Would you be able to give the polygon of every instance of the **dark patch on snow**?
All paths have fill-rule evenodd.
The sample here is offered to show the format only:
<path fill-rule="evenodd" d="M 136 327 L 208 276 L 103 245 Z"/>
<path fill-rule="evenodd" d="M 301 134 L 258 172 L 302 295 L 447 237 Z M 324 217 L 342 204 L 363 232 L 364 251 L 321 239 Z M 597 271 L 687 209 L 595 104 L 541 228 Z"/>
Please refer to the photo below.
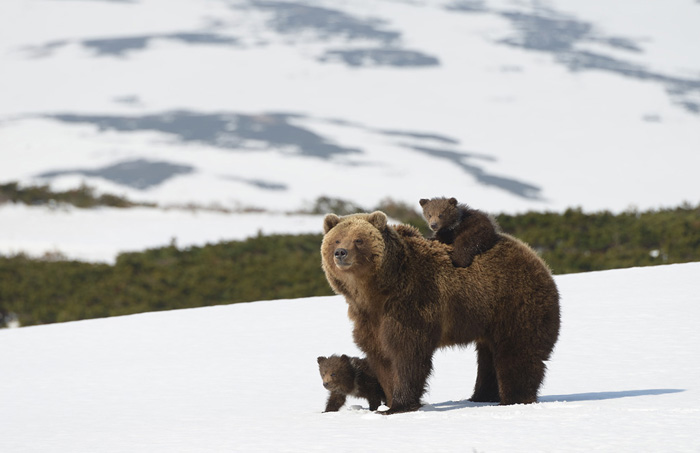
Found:
<path fill-rule="evenodd" d="M 436 141 L 448 144 L 457 144 L 460 142 L 453 138 L 442 135 L 436 134 L 422 133 L 405 131 L 385 130 L 376 130 L 375 132 L 385 135 L 390 136 L 404 137 L 409 138 L 423 140 L 427 140 Z"/>
<path fill-rule="evenodd" d="M 162 34 L 115 38 L 92 39 L 80 41 L 83 46 L 95 50 L 98 56 L 122 56 L 129 51 L 142 50 L 146 48 L 152 40 L 159 39 L 171 40 L 193 45 L 215 45 L 234 46 L 238 44 L 239 40 L 234 37 L 226 36 L 214 33 L 204 33 L 185 32 L 181 33 Z"/>
<path fill-rule="evenodd" d="M 151 187 L 156 186 L 169 179 L 177 175 L 193 173 L 194 168 L 190 166 L 180 165 L 162 161 L 151 161 L 142 159 L 127 161 L 96 169 L 89 169 L 79 168 L 45 172 L 38 176 L 48 178 L 71 174 L 77 174 L 94 177 L 99 177 L 123 185 L 142 190 Z"/>
<path fill-rule="evenodd" d="M 384 66 L 391 66 L 400 68 L 434 66 L 439 65 L 439 58 L 414 50 L 402 49 L 399 44 L 401 33 L 386 28 L 384 20 L 359 18 L 339 10 L 290 2 L 262 1 L 253 1 L 252 5 L 257 8 L 272 12 L 272 18 L 268 25 L 279 34 L 294 35 L 305 32 L 313 32 L 319 39 L 338 38 L 350 41 L 375 41 L 379 46 L 375 48 L 350 48 L 328 50 L 317 59 L 321 62 L 341 62 L 353 67 Z"/>
<path fill-rule="evenodd" d="M 317 134 L 308 129 L 290 123 L 295 118 L 308 118 L 302 115 L 275 113 L 259 115 L 248 115 L 233 113 L 199 113 L 188 111 L 173 111 L 143 116 L 122 116 L 57 114 L 44 116 L 64 123 L 91 124 L 104 131 L 132 132 L 153 131 L 169 134 L 182 143 L 198 143 L 218 148 L 246 152 L 273 150 L 284 153 L 327 160 L 340 156 L 363 153 L 361 149 L 346 147 L 332 143 L 331 139 Z M 331 123 L 364 130 L 371 133 L 402 138 L 411 142 L 399 144 L 400 146 L 451 162 L 473 177 L 481 184 L 498 188 L 520 197 L 537 200 L 541 198 L 541 189 L 537 186 L 512 178 L 495 175 L 474 164 L 475 161 L 496 161 L 493 156 L 459 151 L 426 145 L 425 142 L 434 142 L 444 145 L 457 145 L 458 140 L 438 134 L 376 129 L 340 120 L 325 120 Z M 126 184 L 125 177 L 118 181 L 114 173 L 125 168 L 121 167 L 102 169 L 97 173 L 93 170 L 74 170 L 46 173 L 41 175 L 46 177 L 69 173 L 77 173 L 102 177 Z M 269 181 L 233 176 L 227 178 L 255 186 L 265 190 L 287 190 L 287 185 Z M 143 162 L 132 162 L 132 167 L 145 166 Z M 361 165 L 362 163 L 345 162 L 344 165 Z M 131 181 L 128 185 L 142 184 Z"/>
<path fill-rule="evenodd" d="M 464 12 L 474 13 L 483 12 L 487 12 L 488 10 L 486 7 L 485 1 L 481 0 L 462 0 L 460 1 L 456 1 L 449 5 L 446 6 L 448 10 Z"/>
<path fill-rule="evenodd" d="M 691 112 L 696 114 L 700 114 L 700 103 L 696 102 L 688 101 L 680 101 L 679 104 L 681 105 L 687 110 Z"/>
<path fill-rule="evenodd" d="M 541 199 L 541 188 L 531 184 L 516 180 L 516 179 L 499 176 L 487 173 L 483 168 L 468 163 L 469 160 L 475 158 L 484 159 L 485 156 L 475 154 L 442 149 L 431 148 L 419 146 L 408 146 L 412 149 L 429 155 L 435 157 L 448 160 L 472 176 L 479 182 L 487 186 L 494 186 L 498 188 L 520 197 L 530 199 L 537 200 Z"/>
<path fill-rule="evenodd" d="M 361 153 L 360 149 L 343 147 L 332 143 L 327 139 L 308 129 L 289 123 L 296 115 L 282 114 L 248 115 L 229 113 L 200 113 L 188 111 L 174 111 L 158 114 L 139 116 L 125 116 L 54 114 L 45 117 L 66 123 L 92 124 L 103 130 L 111 130 L 123 132 L 152 131 L 170 134 L 183 143 L 199 143 L 219 148 L 244 151 L 250 149 L 249 140 L 261 143 L 267 148 L 291 148 L 296 154 L 323 159 L 329 159 L 337 155 Z"/>
<path fill-rule="evenodd" d="M 251 185 L 260 189 L 272 191 L 283 191 L 288 189 L 288 186 L 286 184 L 267 181 L 259 179 L 253 179 L 234 176 L 226 176 L 225 179 L 226 179 Z"/>
<path fill-rule="evenodd" d="M 622 76 L 661 84 L 676 102 L 690 112 L 699 113 L 692 102 L 688 102 L 684 97 L 693 93 L 700 94 L 700 79 L 693 79 L 671 76 L 650 70 L 643 66 L 599 53 L 577 49 L 579 43 L 594 43 L 606 45 L 612 49 L 642 54 L 643 49 L 635 40 L 622 37 L 597 35 L 593 24 L 551 13 L 547 17 L 542 14 L 528 14 L 516 12 L 501 12 L 501 16 L 511 21 L 519 35 L 500 41 L 505 44 L 535 51 L 552 53 L 557 61 L 572 71 L 597 70 L 618 74 Z"/>
<path fill-rule="evenodd" d="M 550 8 L 533 7 L 531 12 L 501 11 L 487 8 L 484 2 L 476 1 L 459 1 L 447 6 L 449 10 L 468 13 L 475 12 L 495 14 L 508 20 L 513 26 L 515 33 L 511 36 L 500 40 L 499 43 L 532 51 L 547 53 L 553 55 L 556 62 L 562 64 L 572 71 L 586 71 L 590 70 L 603 71 L 635 79 L 661 84 L 675 103 L 692 113 L 700 114 L 700 105 L 694 100 L 700 93 L 700 78 L 691 78 L 672 76 L 648 69 L 647 67 L 605 54 L 581 49 L 580 44 L 595 43 L 616 52 L 643 53 L 643 48 L 639 40 L 618 36 L 609 36 L 601 33 L 592 22 L 583 21 L 569 15 L 565 15 Z"/>
<path fill-rule="evenodd" d="M 126 96 L 121 96 L 114 98 L 113 99 L 114 102 L 126 105 L 135 106 L 142 104 L 140 98 L 136 95 L 124 95 Z"/>
<path fill-rule="evenodd" d="M 113 37 L 72 41 L 65 40 L 61 41 L 54 41 L 38 46 L 25 47 L 24 50 L 28 52 L 35 58 L 47 57 L 52 55 L 55 50 L 74 42 L 94 51 L 99 56 L 123 57 L 129 52 L 145 50 L 153 40 L 160 39 L 176 41 L 192 45 L 209 45 L 236 46 L 240 43 L 237 38 L 216 33 L 196 32 L 183 32 L 179 33 L 144 35 L 121 37 Z"/>
<path fill-rule="evenodd" d="M 440 61 L 436 58 L 420 52 L 400 49 L 378 48 L 372 49 L 363 49 L 329 50 L 318 60 L 322 62 L 341 61 L 350 66 L 358 67 L 377 66 L 412 67 L 425 66 L 438 66 Z"/>
<path fill-rule="evenodd" d="M 27 46 L 22 48 L 22 50 L 28 53 L 31 58 L 42 58 L 51 56 L 54 52 L 62 47 L 70 43 L 64 40 L 56 40 L 41 45 L 35 46 Z"/>
<path fill-rule="evenodd" d="M 383 21 L 374 19 L 361 19 L 350 15 L 339 10 L 290 2 L 262 1 L 253 1 L 252 6 L 273 12 L 273 18 L 269 24 L 276 31 L 283 34 L 295 34 L 306 31 L 313 31 L 321 37 L 341 37 L 351 40 L 362 40 L 379 41 L 389 45 L 399 39 L 401 35 L 399 32 L 382 29 Z"/>

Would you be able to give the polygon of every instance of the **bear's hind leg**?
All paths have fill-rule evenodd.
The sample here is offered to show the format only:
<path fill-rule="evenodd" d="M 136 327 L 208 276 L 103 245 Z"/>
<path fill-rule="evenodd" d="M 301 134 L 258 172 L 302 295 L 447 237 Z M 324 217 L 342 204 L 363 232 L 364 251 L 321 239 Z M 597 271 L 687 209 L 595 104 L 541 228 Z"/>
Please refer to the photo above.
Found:
<path fill-rule="evenodd" d="M 498 378 L 500 393 L 500 405 L 519 404 L 527 404 L 536 402 L 539 388 L 544 378 L 545 370 L 545 365 L 542 360 L 536 359 L 509 355 L 505 357 L 498 357 L 496 360 L 496 367 Z"/>
<path fill-rule="evenodd" d="M 473 402 L 500 402 L 498 382 L 496 370 L 494 364 L 493 354 L 489 345 L 479 341 L 476 345 L 478 368 L 476 382 L 473 395 L 469 400 Z"/>

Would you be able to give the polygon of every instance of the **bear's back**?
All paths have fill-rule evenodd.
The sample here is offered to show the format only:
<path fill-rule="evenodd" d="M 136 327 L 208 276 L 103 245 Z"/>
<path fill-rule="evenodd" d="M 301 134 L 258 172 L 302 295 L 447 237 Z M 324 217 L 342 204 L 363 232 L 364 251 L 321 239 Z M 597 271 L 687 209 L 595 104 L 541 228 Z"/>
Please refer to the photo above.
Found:
<path fill-rule="evenodd" d="M 518 319 L 520 324 L 512 330 L 531 329 L 530 323 L 538 323 L 542 336 L 549 339 L 558 337 L 559 325 L 559 294 L 550 270 L 544 261 L 526 244 L 512 236 L 501 233 L 499 241 L 489 250 L 475 257 L 473 262 L 468 268 L 455 268 L 460 284 L 457 291 L 452 291 L 449 298 L 460 303 L 447 304 L 446 317 L 455 320 L 463 319 L 463 323 L 452 321 L 453 327 L 458 331 L 469 331 L 469 326 L 478 326 L 476 337 L 486 331 L 492 331 L 509 319 Z M 459 342 L 465 339 L 454 339 Z"/>

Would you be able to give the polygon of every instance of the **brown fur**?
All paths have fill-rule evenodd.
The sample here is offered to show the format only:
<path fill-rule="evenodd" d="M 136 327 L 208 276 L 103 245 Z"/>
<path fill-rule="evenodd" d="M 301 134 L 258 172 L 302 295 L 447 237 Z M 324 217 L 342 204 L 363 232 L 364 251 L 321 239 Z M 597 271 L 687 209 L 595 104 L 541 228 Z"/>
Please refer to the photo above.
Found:
<path fill-rule="evenodd" d="M 324 236 L 321 248 L 322 265 L 328 281 L 336 293 L 344 295 L 348 304 L 348 315 L 354 323 L 353 336 L 356 343 L 364 352 L 386 395 L 390 413 L 418 410 L 432 367 L 432 357 L 436 348 L 475 342 L 478 354 L 478 373 L 472 401 L 489 401 L 507 404 L 535 402 L 545 371 L 544 361 L 548 359 L 558 336 L 560 321 L 558 292 L 548 267 L 526 244 L 504 233 L 491 249 L 477 256 L 469 267 L 453 267 L 448 253 L 449 247 L 439 242 L 426 240 L 415 228 L 406 225 L 388 226 L 386 214 L 377 211 L 371 214 L 357 214 L 341 218 L 331 213 L 324 220 Z"/>
<path fill-rule="evenodd" d="M 499 238 L 500 229 L 494 219 L 479 210 L 469 208 L 466 204 L 459 204 L 455 198 L 442 198 L 422 199 L 419 202 L 422 207 L 424 217 L 434 234 L 433 239 L 454 246 L 450 254 L 453 264 L 458 267 L 466 267 L 471 264 L 475 256 L 488 250 L 495 245 Z"/>
<path fill-rule="evenodd" d="M 369 403 L 369 409 L 373 411 L 377 409 L 386 398 L 377 378 L 371 370 L 366 359 L 354 357 L 332 355 L 328 357 L 318 357 L 319 370 L 322 378 L 324 387 L 331 392 L 326 405 L 325 412 L 337 411 L 345 404 L 347 395 L 367 399 Z"/>

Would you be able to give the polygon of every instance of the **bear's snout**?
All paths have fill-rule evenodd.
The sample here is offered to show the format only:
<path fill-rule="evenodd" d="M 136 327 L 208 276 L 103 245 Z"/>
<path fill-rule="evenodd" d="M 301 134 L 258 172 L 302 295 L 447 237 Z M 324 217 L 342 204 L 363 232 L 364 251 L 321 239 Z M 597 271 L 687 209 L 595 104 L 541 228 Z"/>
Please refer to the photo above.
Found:
<path fill-rule="evenodd" d="M 347 249 L 343 248 L 339 248 L 335 250 L 334 255 L 335 259 L 339 261 L 343 261 L 347 258 L 348 254 L 348 253 Z"/>
<path fill-rule="evenodd" d="M 438 229 L 438 223 L 436 222 L 432 222 L 434 223 L 430 223 L 430 225 L 429 225 L 432 230 L 435 231 Z"/>

